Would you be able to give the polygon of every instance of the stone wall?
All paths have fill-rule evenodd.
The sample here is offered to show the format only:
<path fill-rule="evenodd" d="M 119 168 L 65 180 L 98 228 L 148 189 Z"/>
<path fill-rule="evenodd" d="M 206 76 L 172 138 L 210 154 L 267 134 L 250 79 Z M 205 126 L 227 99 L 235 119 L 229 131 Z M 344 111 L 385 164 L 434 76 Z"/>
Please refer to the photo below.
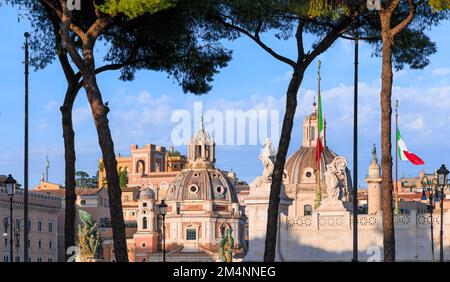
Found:
<path fill-rule="evenodd" d="M 279 227 L 277 247 L 277 261 L 351 261 L 353 254 L 353 235 L 352 216 L 349 211 L 341 214 L 319 213 L 315 212 L 312 216 L 292 217 L 281 214 Z M 414 210 L 409 214 L 395 215 L 396 256 L 398 261 L 432 261 L 430 224 L 431 220 L 430 214 L 417 214 Z M 358 215 L 358 252 L 359 261 L 379 261 L 383 259 L 383 242 L 382 213 L 374 215 Z M 250 229 L 250 247 L 249 252 L 245 259 L 247 261 L 257 261 L 262 260 L 262 254 L 264 250 L 264 238 L 261 238 L 261 229 L 254 233 Z M 450 236 L 446 234 L 450 231 L 450 211 L 444 215 L 444 258 L 450 261 Z M 440 242 L 439 238 L 440 224 L 440 215 L 434 213 L 433 218 L 435 261 L 439 260 L 439 254 Z M 253 236 L 256 232 L 259 236 Z"/>

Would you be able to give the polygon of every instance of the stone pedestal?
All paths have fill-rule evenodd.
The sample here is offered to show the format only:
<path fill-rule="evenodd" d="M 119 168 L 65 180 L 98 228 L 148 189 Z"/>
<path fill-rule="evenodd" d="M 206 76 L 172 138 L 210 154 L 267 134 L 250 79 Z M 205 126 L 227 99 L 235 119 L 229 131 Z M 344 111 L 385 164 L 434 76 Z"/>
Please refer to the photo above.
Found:
<path fill-rule="evenodd" d="M 344 206 L 342 201 L 338 200 L 330 200 L 326 199 L 322 201 L 320 206 L 317 210 L 317 212 L 330 211 L 338 211 L 345 212 L 346 210 L 346 208 Z"/>
<path fill-rule="evenodd" d="M 249 250 L 243 261 L 263 261 L 265 245 L 265 240 L 267 223 L 270 189 L 270 183 L 265 183 L 258 187 L 251 188 L 249 196 L 245 199 L 246 209 L 246 214 L 248 215 L 249 223 Z M 282 185 L 280 195 L 279 216 L 288 216 L 288 208 L 292 203 L 292 199 L 288 198 L 285 192 L 284 185 Z M 280 220 L 277 228 L 281 228 Z M 276 260 L 279 260 L 277 252 Z"/>

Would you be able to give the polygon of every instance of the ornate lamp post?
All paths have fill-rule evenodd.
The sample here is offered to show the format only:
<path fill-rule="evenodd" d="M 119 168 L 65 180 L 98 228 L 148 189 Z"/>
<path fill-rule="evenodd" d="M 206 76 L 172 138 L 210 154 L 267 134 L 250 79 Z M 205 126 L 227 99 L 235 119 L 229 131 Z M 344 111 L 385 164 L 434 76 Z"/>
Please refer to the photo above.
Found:
<path fill-rule="evenodd" d="M 4 182 L 6 186 L 7 195 L 9 196 L 10 202 L 10 221 L 9 226 L 10 230 L 10 262 L 13 262 L 13 255 L 14 257 L 13 250 L 14 239 L 13 234 L 13 199 L 15 191 L 15 189 L 17 181 L 13 178 L 11 174 L 9 174 L 7 178 Z"/>
<path fill-rule="evenodd" d="M 158 206 L 158 212 L 162 217 L 163 221 L 162 222 L 162 227 L 163 249 L 163 262 L 166 262 L 166 257 L 165 238 L 165 216 L 167 213 L 167 204 L 166 204 L 163 199 L 160 204 Z"/>
<path fill-rule="evenodd" d="M 443 212 L 444 194 L 444 190 L 445 188 L 448 184 L 448 176 L 449 172 L 446 168 L 444 164 L 442 164 L 442 165 L 436 172 L 438 183 L 438 185 L 440 189 L 440 201 L 441 199 L 440 206 L 440 262 L 444 262 L 443 247 Z"/>
<path fill-rule="evenodd" d="M 438 183 L 437 179 L 428 179 L 428 177 L 424 176 L 421 181 L 422 187 L 422 195 L 421 200 L 424 200 L 423 201 L 427 200 L 427 196 L 426 191 L 428 191 L 428 197 L 429 203 L 427 206 L 430 212 L 430 216 L 431 218 L 430 222 L 431 242 L 432 260 L 433 262 L 435 260 L 434 255 L 434 245 L 433 218 L 433 210 L 435 207 L 435 202 L 439 202 L 438 189 Z"/>

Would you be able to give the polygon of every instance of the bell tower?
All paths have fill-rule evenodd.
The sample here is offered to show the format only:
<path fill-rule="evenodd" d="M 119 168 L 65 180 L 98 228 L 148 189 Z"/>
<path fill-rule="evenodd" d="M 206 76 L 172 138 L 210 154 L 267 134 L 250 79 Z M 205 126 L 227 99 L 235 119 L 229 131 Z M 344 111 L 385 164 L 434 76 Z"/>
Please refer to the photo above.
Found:
<path fill-rule="evenodd" d="M 204 130 L 203 117 L 201 119 L 201 127 L 199 131 L 192 137 L 188 145 L 188 168 L 214 168 L 215 160 L 215 143 L 209 134 Z"/>
<path fill-rule="evenodd" d="M 158 251 L 158 235 L 159 237 L 157 226 L 157 212 L 156 195 L 152 188 L 147 187 L 142 189 L 139 195 L 137 215 L 137 232 L 133 235 L 135 246 L 135 256 L 136 262 L 144 262 L 148 260 L 151 253 L 154 253 Z"/>
<path fill-rule="evenodd" d="M 302 146 L 305 147 L 315 147 L 317 142 L 317 138 L 319 133 L 319 128 L 318 111 L 316 102 L 314 100 L 311 112 L 309 115 L 304 118 L 303 123 L 303 139 Z M 326 144 L 325 142 L 326 130 L 326 122 L 324 118 L 324 134 L 321 138 L 322 143 L 325 147 Z"/>

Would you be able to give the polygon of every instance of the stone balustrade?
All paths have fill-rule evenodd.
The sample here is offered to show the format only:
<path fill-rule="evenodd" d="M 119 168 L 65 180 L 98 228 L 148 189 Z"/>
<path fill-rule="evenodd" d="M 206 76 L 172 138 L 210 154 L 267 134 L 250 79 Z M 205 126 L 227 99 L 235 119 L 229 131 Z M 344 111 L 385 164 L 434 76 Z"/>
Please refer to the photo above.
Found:
<path fill-rule="evenodd" d="M 299 230 L 334 229 L 353 229 L 353 216 L 351 215 L 347 219 L 345 215 L 321 215 L 318 213 L 313 213 L 313 215 L 296 217 L 290 216 L 285 217 L 286 226 L 286 230 L 290 230 L 294 231 Z M 430 228 L 431 218 L 431 214 L 417 214 L 413 212 L 410 214 L 402 214 L 394 216 L 394 220 L 395 228 L 401 229 L 402 228 Z M 358 215 L 358 229 L 373 229 L 382 228 L 382 219 L 381 215 L 369 215 L 366 214 L 362 215 Z M 436 227 L 440 226 L 440 214 L 433 214 L 433 225 Z M 448 214 L 444 214 L 444 225 L 448 225 L 448 219 L 447 221 Z"/>

